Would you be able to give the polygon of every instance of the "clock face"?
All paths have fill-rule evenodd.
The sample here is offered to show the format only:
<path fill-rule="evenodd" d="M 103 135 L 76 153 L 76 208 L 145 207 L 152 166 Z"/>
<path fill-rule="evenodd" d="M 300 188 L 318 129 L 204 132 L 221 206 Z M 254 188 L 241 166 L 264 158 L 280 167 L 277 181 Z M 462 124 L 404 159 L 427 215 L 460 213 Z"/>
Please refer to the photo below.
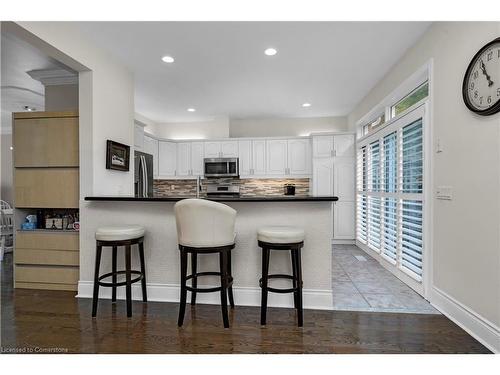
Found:
<path fill-rule="evenodd" d="M 500 111 L 500 38 L 498 38 L 483 47 L 473 58 L 467 70 L 463 84 L 463 96 L 466 106 L 473 112 L 483 115 L 490 115 Z"/>

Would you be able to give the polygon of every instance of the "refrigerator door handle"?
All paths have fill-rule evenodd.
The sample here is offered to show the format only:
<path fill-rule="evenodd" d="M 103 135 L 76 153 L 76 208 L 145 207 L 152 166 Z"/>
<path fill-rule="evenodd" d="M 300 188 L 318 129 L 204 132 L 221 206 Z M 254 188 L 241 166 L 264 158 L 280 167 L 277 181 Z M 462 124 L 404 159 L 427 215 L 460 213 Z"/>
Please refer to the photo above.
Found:
<path fill-rule="evenodd" d="M 142 171 L 141 170 L 142 176 L 142 192 L 141 196 L 144 197 L 148 196 L 147 195 L 148 187 L 146 164 L 145 158 L 142 154 L 140 158 L 141 163 L 141 167 Z"/>

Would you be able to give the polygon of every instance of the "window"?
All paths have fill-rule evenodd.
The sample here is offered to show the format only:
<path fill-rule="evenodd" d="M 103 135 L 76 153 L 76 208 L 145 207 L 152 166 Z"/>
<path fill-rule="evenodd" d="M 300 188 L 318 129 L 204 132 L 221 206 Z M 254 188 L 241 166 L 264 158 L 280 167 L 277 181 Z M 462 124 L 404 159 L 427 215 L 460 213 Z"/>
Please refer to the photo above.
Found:
<path fill-rule="evenodd" d="M 369 134 L 373 132 L 382 126 L 385 122 L 385 113 L 383 113 L 367 124 L 363 126 L 362 136 Z"/>
<path fill-rule="evenodd" d="M 391 117 L 395 117 L 405 111 L 412 106 L 428 96 L 428 92 L 429 86 L 427 81 L 421 85 L 407 95 L 397 103 L 391 107 Z"/>
<path fill-rule="evenodd" d="M 357 241 L 374 251 L 394 266 L 420 282 L 422 280 L 423 268 L 424 234 L 423 230 L 424 174 L 424 107 L 422 106 L 401 117 L 389 122 L 382 130 L 366 137 L 357 144 L 357 173 L 358 177 L 357 192 Z"/>

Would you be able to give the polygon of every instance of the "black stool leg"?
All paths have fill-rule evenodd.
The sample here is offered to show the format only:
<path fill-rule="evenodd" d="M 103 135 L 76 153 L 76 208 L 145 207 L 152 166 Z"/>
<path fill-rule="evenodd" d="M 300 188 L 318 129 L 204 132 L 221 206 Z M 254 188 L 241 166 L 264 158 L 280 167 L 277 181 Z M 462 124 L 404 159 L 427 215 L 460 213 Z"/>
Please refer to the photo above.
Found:
<path fill-rule="evenodd" d="M 112 279 L 112 283 L 116 285 L 117 279 L 117 274 L 116 276 L 117 268 L 117 246 L 113 246 L 112 249 L 112 273 L 113 271 Z M 112 302 L 116 302 L 116 286 L 112 286 Z"/>
<path fill-rule="evenodd" d="M 102 249 L 102 246 L 98 245 L 96 247 L 95 272 L 94 275 L 93 298 L 92 313 L 92 317 L 96 317 L 98 301 L 99 287 L 99 279 L 98 281 L 99 275 L 100 265 Z"/>
<path fill-rule="evenodd" d="M 132 309 L 131 286 L 131 246 L 126 244 L 125 249 L 125 260 L 126 282 L 126 297 L 127 313 L 127 317 L 131 317 L 132 315 Z"/>
<path fill-rule="evenodd" d="M 292 250 L 295 254 L 296 260 L 297 282 L 297 286 L 298 290 L 297 295 L 297 308 L 298 322 L 298 326 L 301 327 L 303 326 L 303 312 L 302 289 L 302 283 L 301 260 L 301 253 L 299 249 Z"/>
<path fill-rule="evenodd" d="M 231 251 L 230 249 L 227 253 L 227 261 L 228 275 L 231 279 L 232 281 L 232 266 L 231 255 Z M 231 283 L 228 288 L 228 293 L 230 306 L 234 309 L 234 303 L 233 290 L 232 283 Z"/>
<path fill-rule="evenodd" d="M 227 251 L 221 251 L 219 254 L 220 262 L 221 284 L 221 305 L 223 320 L 224 328 L 229 328 L 229 323 L 227 305 L 227 274 L 228 269 L 227 268 Z"/>
<path fill-rule="evenodd" d="M 180 302 L 178 322 L 178 326 L 181 327 L 183 324 L 184 317 L 186 304 L 187 292 L 186 286 L 187 266 L 187 252 L 182 250 L 180 253 L 181 257 L 180 261 L 181 265 L 181 286 Z"/>
<path fill-rule="evenodd" d="M 140 242 L 138 245 L 139 250 L 140 262 L 142 277 L 141 281 L 142 291 L 143 302 L 147 302 L 147 295 L 146 276 L 144 250 L 144 243 Z"/>
<path fill-rule="evenodd" d="M 262 248 L 262 285 L 261 308 L 261 325 L 266 325 L 267 302 L 268 296 L 268 273 L 269 267 L 270 249 L 266 248 Z"/>
<path fill-rule="evenodd" d="M 290 250 L 290 251 L 292 266 L 292 270 L 293 279 L 292 281 L 294 290 L 296 287 L 297 289 L 297 270 L 296 259 L 295 254 L 293 249 Z M 298 291 L 293 291 L 294 297 L 294 308 L 297 309 L 298 303 L 297 299 L 298 295 Z"/>
<path fill-rule="evenodd" d="M 196 277 L 197 269 L 197 255 L 195 252 L 191 253 L 191 272 L 193 276 L 192 281 L 192 286 L 193 288 L 197 288 L 197 275 Z M 191 294 L 191 304 L 193 307 L 196 303 L 196 292 L 192 291 Z"/>

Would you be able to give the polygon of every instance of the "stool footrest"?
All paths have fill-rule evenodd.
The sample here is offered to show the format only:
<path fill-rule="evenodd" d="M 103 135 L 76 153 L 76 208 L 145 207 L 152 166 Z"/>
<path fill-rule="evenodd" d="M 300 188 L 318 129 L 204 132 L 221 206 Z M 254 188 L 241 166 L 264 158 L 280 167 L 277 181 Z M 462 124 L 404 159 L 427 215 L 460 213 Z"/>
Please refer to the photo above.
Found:
<path fill-rule="evenodd" d="M 186 285 L 186 289 L 189 291 L 199 293 L 197 292 L 204 293 L 208 293 L 212 292 L 221 291 L 222 290 L 222 286 L 218 287 L 208 288 L 194 288 Z M 221 272 L 209 271 L 211 272 L 201 272 L 193 274 L 186 276 L 186 280 L 193 279 L 194 277 L 205 276 L 221 276 Z M 233 283 L 233 278 L 234 277 L 228 276 L 228 285 L 226 286 L 230 287 Z"/>
<path fill-rule="evenodd" d="M 291 293 L 299 291 L 299 287 L 293 288 L 285 288 L 287 289 L 281 288 L 277 288 L 269 287 L 268 285 L 267 289 L 269 292 L 280 293 L 284 294 L 287 293 Z M 294 277 L 290 275 L 280 274 L 272 274 L 267 276 L 268 279 L 287 279 L 294 280 Z M 262 279 L 263 278 L 259 279 L 259 285 L 262 289 Z M 304 283 L 301 283 L 301 287 L 302 285 Z"/>
<path fill-rule="evenodd" d="M 123 271 L 112 272 L 104 274 L 98 278 L 98 283 L 100 286 L 109 287 L 114 287 L 123 286 L 127 284 L 127 282 L 125 281 L 113 283 L 114 282 L 102 282 L 101 280 L 105 278 L 110 277 L 114 275 L 121 275 L 126 274 L 126 270 L 121 270 Z M 135 275 L 139 275 L 139 276 L 131 280 L 131 284 L 139 281 L 143 279 L 143 274 L 139 271 L 131 270 L 130 273 Z"/>

